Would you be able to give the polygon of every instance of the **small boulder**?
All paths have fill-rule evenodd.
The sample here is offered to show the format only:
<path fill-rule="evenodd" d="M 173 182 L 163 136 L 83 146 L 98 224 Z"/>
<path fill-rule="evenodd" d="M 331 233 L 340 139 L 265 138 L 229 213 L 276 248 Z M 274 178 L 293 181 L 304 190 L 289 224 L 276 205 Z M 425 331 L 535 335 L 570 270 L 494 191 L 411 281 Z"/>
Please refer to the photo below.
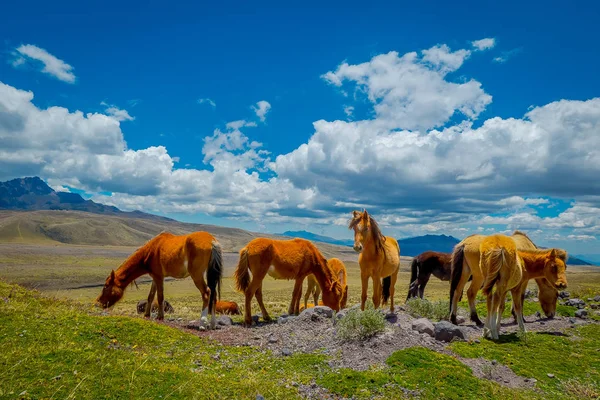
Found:
<path fill-rule="evenodd" d="M 594 301 L 596 302 L 600 302 L 600 295 L 598 295 L 594 297 Z"/>
<path fill-rule="evenodd" d="M 558 298 L 564 299 L 568 299 L 570 297 L 570 293 L 566 291 L 560 291 L 558 295 L 560 297 Z"/>
<path fill-rule="evenodd" d="M 412 322 L 412 329 L 417 331 L 420 333 L 425 333 L 432 337 L 434 336 L 435 328 L 433 324 L 426 318 L 419 318 L 421 319 L 417 319 Z"/>
<path fill-rule="evenodd" d="M 277 322 L 279 324 L 284 324 L 288 322 L 288 318 L 289 317 L 281 315 L 283 316 L 278 317 Z"/>
<path fill-rule="evenodd" d="M 342 319 L 347 315 L 348 311 L 348 309 L 343 309 L 336 313 L 335 319 L 338 320 Z"/>
<path fill-rule="evenodd" d="M 397 322 L 398 318 L 397 314 L 392 312 L 387 312 L 384 317 L 386 320 L 388 322 L 393 324 Z"/>
<path fill-rule="evenodd" d="M 233 321 L 229 316 L 225 315 L 220 315 L 216 320 L 217 324 L 223 326 L 231 326 L 233 323 Z"/>
<path fill-rule="evenodd" d="M 466 339 L 466 335 L 464 331 L 459 327 L 455 325 L 448 321 L 441 321 L 435 324 L 434 331 L 435 339 L 439 341 L 450 342 L 456 338 L 463 340 Z"/>
<path fill-rule="evenodd" d="M 270 336 L 268 340 L 268 343 L 273 344 L 278 342 L 279 341 L 278 338 L 274 337 L 275 336 Z"/>
<path fill-rule="evenodd" d="M 259 323 L 259 319 L 260 319 L 259 315 L 253 315 L 252 318 L 252 320 L 254 324 L 258 324 Z"/>
<path fill-rule="evenodd" d="M 571 318 L 570 316 L 569 321 L 571 324 L 576 324 L 577 322 L 576 318 L 572 317 Z"/>
<path fill-rule="evenodd" d="M 315 306 L 314 308 L 313 306 L 314 313 L 321 315 L 327 318 L 332 318 L 333 316 L 333 310 L 330 308 L 326 306 Z"/>
<path fill-rule="evenodd" d="M 527 298 L 529 298 L 534 297 L 534 294 L 532 290 L 528 289 L 526 289 L 524 293 L 524 297 Z"/>
<path fill-rule="evenodd" d="M 456 321 L 458 325 L 460 325 L 464 324 L 466 320 L 465 319 L 463 316 L 457 315 L 456 317 Z"/>
<path fill-rule="evenodd" d="M 565 305 L 575 307 L 580 309 L 585 307 L 585 302 L 581 299 L 576 299 L 570 299 L 565 302 Z"/>
<path fill-rule="evenodd" d="M 600 305 L 596 304 L 592 304 L 590 305 L 591 309 L 597 310 L 595 309 L 600 309 Z"/>
<path fill-rule="evenodd" d="M 285 356 L 290 356 L 292 355 L 292 351 L 288 348 L 283 348 L 282 351 L 282 355 Z"/>
<path fill-rule="evenodd" d="M 584 309 L 580 309 L 575 312 L 575 317 L 584 319 L 588 317 L 588 311 Z"/>
<path fill-rule="evenodd" d="M 553 377 L 554 379 L 555 375 L 551 373 L 548 373 L 547 376 L 552 379 Z"/>

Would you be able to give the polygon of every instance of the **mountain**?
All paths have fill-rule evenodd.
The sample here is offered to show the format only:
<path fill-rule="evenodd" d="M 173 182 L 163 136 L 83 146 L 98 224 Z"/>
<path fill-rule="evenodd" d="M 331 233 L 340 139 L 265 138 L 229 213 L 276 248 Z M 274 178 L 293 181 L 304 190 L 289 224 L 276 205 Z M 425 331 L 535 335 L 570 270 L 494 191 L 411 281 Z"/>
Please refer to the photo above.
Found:
<path fill-rule="evenodd" d="M 111 215 L 119 215 L 131 217 L 173 221 L 170 219 L 157 216 L 139 211 L 127 212 L 121 211 L 117 207 L 104 205 L 90 200 L 86 200 L 80 195 L 75 193 L 61 192 L 56 192 L 46 184 L 43 180 L 38 177 L 25 177 L 4 182 L 0 182 L 0 209 L 15 210 L 64 210 L 83 211 L 96 214 Z"/>
<path fill-rule="evenodd" d="M 303 238 L 308 240 L 338 245 L 352 247 L 354 242 L 351 239 L 345 240 L 336 239 L 326 236 L 319 235 L 311 232 L 305 231 L 286 231 L 280 235 L 285 236 Z"/>
<path fill-rule="evenodd" d="M 600 254 L 578 254 L 574 256 L 576 257 L 591 263 L 595 265 L 600 265 Z"/>
<path fill-rule="evenodd" d="M 451 252 L 453 247 L 460 241 L 452 236 L 440 235 L 425 235 L 398 240 L 400 247 L 400 252 L 402 256 L 415 256 L 425 251 L 430 250 L 445 252 Z M 319 235 L 308 231 L 287 231 L 282 234 L 283 236 L 298 237 L 314 241 L 346 246 L 353 246 L 353 240 L 349 239 L 345 240 L 341 239 L 336 239 L 326 236 Z"/>

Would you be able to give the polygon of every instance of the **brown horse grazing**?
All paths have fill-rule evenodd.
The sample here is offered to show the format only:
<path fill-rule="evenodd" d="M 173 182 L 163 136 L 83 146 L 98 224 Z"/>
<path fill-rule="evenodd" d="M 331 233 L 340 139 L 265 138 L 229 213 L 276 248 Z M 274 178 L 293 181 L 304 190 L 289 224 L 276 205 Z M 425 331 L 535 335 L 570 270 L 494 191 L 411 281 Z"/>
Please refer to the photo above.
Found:
<path fill-rule="evenodd" d="M 522 308 L 520 301 L 520 285 L 523 275 L 523 267 L 517 253 L 517 247 L 515 241 L 509 236 L 497 234 L 485 237 L 481 242 L 479 250 L 481 254 L 479 268 L 475 267 L 472 272 L 474 277 L 480 274 L 484 277 L 483 288 L 483 293 L 487 298 L 487 315 L 483 333 L 483 337 L 490 337 L 495 340 L 499 340 L 500 325 L 507 293 L 510 289 L 514 297 L 519 299 L 519 301 L 515 301 L 519 327 L 524 330 L 522 318 Z"/>
<path fill-rule="evenodd" d="M 472 278 L 472 282 L 467 292 L 468 300 L 471 313 L 470 316 L 471 320 L 481 327 L 483 324 L 478 317 L 475 306 L 475 299 L 476 295 L 483 283 L 484 279 L 478 267 L 480 260 L 480 244 L 486 236 L 476 234 L 467 237 L 455 246 L 452 256 L 452 266 L 450 296 L 450 309 L 451 321 L 456 325 L 456 317 L 457 305 L 462 294 L 465 285 L 470 278 Z M 523 238 L 519 238 L 525 235 L 517 231 L 511 237 L 515 243 L 519 252 L 524 245 Z M 564 263 L 567 256 L 565 250 L 555 249 L 557 257 Z M 542 299 L 547 300 L 547 298 L 540 297 L 540 301 L 545 304 Z M 513 298 L 513 312 L 515 306 Z M 515 321 L 519 322 L 515 314 Z M 526 261 L 524 266 L 527 267 Z"/>
<path fill-rule="evenodd" d="M 157 291 L 159 308 L 157 319 L 164 319 L 164 277 L 184 278 L 190 275 L 202 295 L 203 305 L 202 318 L 206 317 L 207 310 L 212 315 L 211 328 L 215 327 L 215 306 L 220 290 L 223 269 L 221 246 L 213 236 L 206 232 L 196 232 L 186 235 L 177 236 L 167 232 L 163 232 L 150 240 L 131 255 L 116 271 L 112 270 L 106 281 L 104 287 L 96 302 L 104 308 L 112 306 L 122 298 L 125 288 L 135 279 L 147 273 L 151 276 L 153 280 L 145 310 L 145 317 L 149 317 L 155 294 Z M 204 278 L 206 272 L 206 283 Z"/>
<path fill-rule="evenodd" d="M 545 277 L 534 278 L 538 287 L 538 298 L 542 309 L 547 318 L 551 318 L 555 317 L 558 300 L 558 291 Z M 524 232 L 523 232 L 517 230 L 513 232 L 512 236 L 516 243 L 518 251 L 525 250 L 534 250 L 538 248 Z M 516 316 L 514 312 L 514 306 L 513 308 L 513 314 L 516 322 Z M 524 301 L 525 292 L 523 290 L 523 297 L 522 301 Z M 563 260 L 566 264 L 566 254 Z M 564 254 L 559 252 L 559 255 Z"/>
<path fill-rule="evenodd" d="M 219 300 L 216 304 L 216 313 L 230 315 L 241 315 L 241 312 L 237 303 L 232 301 L 223 301 Z"/>
<path fill-rule="evenodd" d="M 332 258 L 327 261 L 329 266 L 338 277 L 342 286 L 343 294 L 339 309 L 342 309 L 346 307 L 348 291 L 347 280 L 347 274 L 345 266 L 342 261 L 337 258 Z M 321 290 L 313 274 L 307 276 L 307 290 L 304 297 L 304 309 L 306 309 L 309 296 L 312 295 L 314 300 L 313 304 L 319 304 L 318 300 Z"/>
<path fill-rule="evenodd" d="M 432 274 L 439 279 L 443 281 L 449 281 L 451 276 L 451 253 L 446 253 L 431 251 L 426 251 L 413 258 L 411 265 L 411 277 L 407 296 L 407 300 L 411 297 L 418 297 L 423 298 L 425 288 Z"/>
<path fill-rule="evenodd" d="M 263 302 L 262 291 L 262 282 L 267 274 L 276 279 L 295 279 L 295 284 L 288 314 L 298 314 L 303 282 L 307 275 L 313 274 L 322 290 L 322 296 L 324 304 L 338 312 L 344 292 L 338 276 L 334 273 L 321 253 L 310 241 L 302 239 L 280 240 L 264 238 L 256 238 L 249 242 L 240 252 L 239 262 L 234 275 L 237 290 L 245 294 L 245 325 L 249 327 L 252 323 L 251 312 L 251 300 L 255 295 L 264 320 L 269 321 L 269 316 Z"/>
<path fill-rule="evenodd" d="M 386 304 L 390 297 L 390 311 L 394 312 L 394 294 L 400 263 L 400 249 L 397 241 L 393 238 L 382 234 L 375 220 L 365 211 L 353 211 L 353 217 L 349 224 L 349 229 L 354 229 L 354 250 L 359 253 L 359 264 L 361 272 L 361 284 L 362 288 L 361 299 L 361 310 L 364 310 L 367 297 L 368 281 L 370 277 L 373 281 L 373 303 L 375 308 L 379 307 L 380 303 Z"/>
<path fill-rule="evenodd" d="M 143 299 L 145 300 L 140 300 L 137 305 L 137 313 L 139 314 L 144 313 L 146 308 L 147 300 Z M 164 300 L 164 312 L 167 313 L 173 313 L 174 309 L 170 303 L 166 300 Z M 151 311 L 152 312 L 158 312 L 158 301 L 154 300 L 152 304 Z"/>

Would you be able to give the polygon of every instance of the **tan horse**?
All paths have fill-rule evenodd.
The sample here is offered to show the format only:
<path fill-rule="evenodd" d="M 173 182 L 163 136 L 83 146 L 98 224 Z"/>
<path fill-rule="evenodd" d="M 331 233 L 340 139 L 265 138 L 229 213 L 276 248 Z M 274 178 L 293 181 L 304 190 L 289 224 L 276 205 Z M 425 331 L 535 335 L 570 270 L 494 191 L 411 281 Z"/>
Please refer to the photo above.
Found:
<path fill-rule="evenodd" d="M 203 305 L 202 318 L 206 317 L 208 311 L 212 314 L 211 327 L 215 327 L 215 306 L 220 289 L 223 268 L 222 263 L 222 251 L 219 243 L 212 235 L 206 232 L 195 232 L 188 235 L 177 236 L 167 232 L 163 232 L 152 239 L 138 249 L 115 271 L 111 271 L 96 302 L 104 308 L 112 306 L 121 299 L 127 286 L 135 279 L 145 274 L 150 274 L 153 282 L 146 305 L 145 317 L 149 317 L 154 297 L 157 291 L 159 308 L 157 319 L 164 320 L 164 277 L 172 277 L 180 279 L 191 276 L 196 286 L 202 294 Z M 204 277 L 206 272 L 206 282 Z"/>
<path fill-rule="evenodd" d="M 329 266 L 337 276 L 342 286 L 343 294 L 340 304 L 340 310 L 346 307 L 348 291 L 347 280 L 347 274 L 345 266 L 342 261 L 337 258 L 332 258 L 327 261 Z M 318 300 L 321 290 L 314 275 L 310 274 L 307 278 L 307 290 L 304 296 L 304 309 L 308 308 L 308 298 L 312 295 L 314 300 L 313 305 L 318 305 L 319 304 Z"/>
<path fill-rule="evenodd" d="M 303 239 L 280 240 L 264 238 L 256 238 L 248 243 L 240 252 L 239 262 L 234 275 L 237 290 L 245 294 L 245 325 L 250 326 L 252 322 L 251 313 L 251 300 L 255 295 L 264 320 L 269 322 L 270 318 L 264 306 L 262 294 L 262 282 L 267 274 L 276 279 L 295 279 L 295 284 L 289 309 L 289 314 L 298 314 L 303 282 L 307 275 L 313 274 L 321 287 L 324 304 L 338 312 L 340 308 L 340 303 L 343 296 L 343 289 L 338 277 L 328 265 L 327 261 L 311 241 Z"/>
<path fill-rule="evenodd" d="M 542 309 L 547 318 L 551 318 L 555 317 L 558 300 L 558 291 L 545 277 L 534 278 L 538 288 L 538 298 Z M 524 232 L 523 232 L 517 230 L 513 232 L 512 236 L 516 243 L 518 251 L 525 250 L 534 250 L 538 248 Z M 524 301 L 525 292 L 523 290 L 523 297 L 522 301 Z M 566 254 L 563 260 L 566 264 Z M 563 253 L 559 252 L 558 254 L 560 257 Z M 513 310 L 513 316 L 514 314 L 514 308 Z"/>
<path fill-rule="evenodd" d="M 361 272 L 361 284 L 362 288 L 361 299 L 361 310 L 364 310 L 367 297 L 368 283 L 370 277 L 373 281 L 373 303 L 375 308 L 379 307 L 380 303 L 386 304 L 390 297 L 390 310 L 394 312 L 394 294 L 400 263 L 400 249 L 397 241 L 393 238 L 382 234 L 375 220 L 365 211 L 353 211 L 353 216 L 348 228 L 354 230 L 354 250 L 359 253 L 359 264 Z"/>
<path fill-rule="evenodd" d="M 511 290 L 514 298 L 519 300 L 514 302 L 518 306 L 515 308 L 520 328 L 524 330 L 522 318 L 522 308 L 520 304 L 520 283 L 523 276 L 523 267 L 517 253 L 517 247 L 515 241 L 509 236 L 497 234 L 486 237 L 481 241 L 479 270 L 472 270 L 474 278 L 480 274 L 484 277 L 483 292 L 487 299 L 487 312 L 486 321 L 483 332 L 483 337 L 490 337 L 495 340 L 499 339 L 500 325 L 507 292 Z"/>

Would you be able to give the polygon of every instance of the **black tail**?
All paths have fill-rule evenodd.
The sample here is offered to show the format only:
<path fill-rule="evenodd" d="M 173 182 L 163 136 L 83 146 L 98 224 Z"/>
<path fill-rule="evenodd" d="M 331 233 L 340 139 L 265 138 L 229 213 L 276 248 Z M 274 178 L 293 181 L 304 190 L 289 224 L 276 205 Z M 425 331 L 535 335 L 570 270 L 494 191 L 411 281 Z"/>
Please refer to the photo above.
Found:
<path fill-rule="evenodd" d="M 390 297 L 391 277 L 392 276 L 388 276 L 388 277 L 382 279 L 382 299 L 384 304 L 387 302 Z"/>
<path fill-rule="evenodd" d="M 459 246 L 461 247 L 456 247 L 452 253 L 451 270 L 451 277 L 450 300 L 450 311 L 452 311 L 452 306 L 454 294 L 461 279 L 463 270 L 464 252 L 464 245 Z"/>
<path fill-rule="evenodd" d="M 221 298 L 221 284 L 223 271 L 222 250 L 220 245 L 216 240 L 212 242 L 212 249 L 207 272 L 207 284 L 211 291 L 209 302 L 209 313 L 212 313 L 216 306 L 217 298 Z"/>
<path fill-rule="evenodd" d="M 413 285 L 417 279 L 419 264 L 416 256 L 412 261 L 411 266 L 411 276 L 409 282 L 409 289 L 407 297 L 407 299 L 410 298 L 412 293 L 413 289 L 416 285 L 413 286 Z"/>

